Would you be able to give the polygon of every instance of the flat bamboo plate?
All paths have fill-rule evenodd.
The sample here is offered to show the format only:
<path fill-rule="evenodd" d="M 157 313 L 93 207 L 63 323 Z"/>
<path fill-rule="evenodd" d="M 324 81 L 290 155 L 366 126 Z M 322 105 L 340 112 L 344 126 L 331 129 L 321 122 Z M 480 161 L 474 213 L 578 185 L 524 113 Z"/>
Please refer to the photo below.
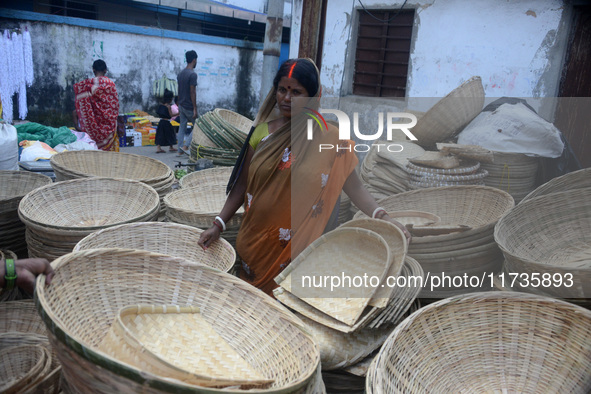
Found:
<path fill-rule="evenodd" d="M 301 253 L 291 263 L 274 281 L 283 288 L 317 309 L 346 324 L 352 325 L 357 321 L 384 279 L 392 263 L 390 248 L 385 240 L 375 232 L 360 228 L 338 228 L 317 239 Z M 373 280 L 363 278 L 374 278 Z"/>

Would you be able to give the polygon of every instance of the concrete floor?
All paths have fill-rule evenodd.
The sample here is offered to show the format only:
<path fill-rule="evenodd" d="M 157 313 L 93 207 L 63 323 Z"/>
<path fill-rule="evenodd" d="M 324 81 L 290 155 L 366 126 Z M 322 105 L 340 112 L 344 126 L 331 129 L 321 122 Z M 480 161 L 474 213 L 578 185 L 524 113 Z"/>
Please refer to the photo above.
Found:
<path fill-rule="evenodd" d="M 158 160 L 166 164 L 173 170 L 180 168 L 187 169 L 187 167 L 174 167 L 179 163 L 187 163 L 189 158 L 188 154 L 183 154 L 183 156 L 177 156 L 177 152 L 168 152 L 168 147 L 163 147 L 163 149 L 167 151 L 164 153 L 156 153 L 156 146 L 142 146 L 138 147 L 124 147 L 120 148 L 120 152 L 127 153 L 136 154 L 153 158 Z"/>

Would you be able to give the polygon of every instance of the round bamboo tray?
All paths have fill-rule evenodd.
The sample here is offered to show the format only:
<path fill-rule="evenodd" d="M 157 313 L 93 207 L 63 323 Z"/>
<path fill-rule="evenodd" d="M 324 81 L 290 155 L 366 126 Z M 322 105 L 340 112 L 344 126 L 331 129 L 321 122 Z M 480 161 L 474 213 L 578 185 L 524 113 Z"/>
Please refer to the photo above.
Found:
<path fill-rule="evenodd" d="M 524 197 L 535 189 L 535 182 L 538 166 L 538 159 L 534 157 L 530 157 L 523 154 L 513 153 L 504 153 L 493 151 L 493 163 L 481 163 L 481 168 L 487 171 L 489 175 L 484 180 L 485 185 L 497 188 L 506 191 L 513 196 L 516 204 L 520 202 Z"/>
<path fill-rule="evenodd" d="M 41 174 L 25 171 L 0 171 L 0 185 L 3 185 L 0 189 L 0 218 L 6 213 L 16 211 L 21 199 L 28 193 L 35 189 L 53 183 L 50 177 Z"/>
<path fill-rule="evenodd" d="M 431 148 L 438 142 L 443 142 L 453 137 L 457 134 L 472 120 L 480 113 L 483 108 L 484 102 L 484 91 L 480 77 L 476 76 L 466 81 L 439 101 L 420 118 L 412 129 L 413 135 L 418 139 L 417 143 L 423 147 Z"/>
<path fill-rule="evenodd" d="M 505 268 L 507 272 L 520 274 L 521 282 L 525 289 L 535 287 L 537 291 L 561 298 L 591 298 L 591 188 L 577 189 L 530 198 L 517 206 L 506 214 L 495 227 L 494 236 L 505 257 Z M 550 279 L 544 283 L 529 282 L 536 276 L 541 280 L 545 278 Z M 562 281 L 558 283 L 559 276 Z"/>
<path fill-rule="evenodd" d="M 558 192 L 561 192 L 569 190 L 587 188 L 591 187 L 591 168 L 586 168 L 563 175 L 564 176 L 557 177 L 540 186 L 523 198 L 520 202 L 533 198 Z"/>
<path fill-rule="evenodd" d="M 132 179 L 149 184 L 156 184 L 164 181 L 170 178 L 172 171 L 166 164 L 158 160 L 145 156 L 127 153 L 115 152 L 87 150 L 88 151 L 67 151 L 52 156 L 50 163 L 56 174 L 56 180 L 65 180 L 95 176 L 99 177 L 120 178 Z"/>
<path fill-rule="evenodd" d="M 105 393 L 119 392 L 128 393 L 140 391 L 144 393 L 173 392 L 245 392 L 238 388 L 215 389 L 192 385 L 150 374 L 120 361 L 99 350 L 120 308 L 140 304 L 190 306 L 199 307 L 202 316 L 226 342 L 267 379 L 274 380 L 269 388 L 249 390 L 249 393 L 271 393 L 304 392 L 316 375 L 319 364 L 319 352 L 311 337 L 305 333 L 301 322 L 274 300 L 241 280 L 218 270 L 174 257 L 142 251 L 122 249 L 93 249 L 70 253 L 53 262 L 56 273 L 50 286 L 45 286 L 43 275 L 37 281 L 38 308 L 50 334 L 50 338 L 60 358 L 67 386 L 74 391 Z"/>
<path fill-rule="evenodd" d="M 202 187 L 218 186 L 225 192 L 226 187 L 232 172 L 232 168 L 226 167 L 217 167 L 194 172 L 188 174 L 180 179 L 179 184 L 181 188 Z"/>
<path fill-rule="evenodd" d="M 127 179 L 100 178 L 96 177 L 59 182 L 36 189 L 25 196 L 19 206 L 19 216 L 27 227 L 26 238 L 30 257 L 42 257 L 52 260 L 71 251 L 77 242 L 92 232 L 108 227 L 125 223 L 155 220 L 159 212 L 159 198 L 154 189 L 140 182 Z"/>
<path fill-rule="evenodd" d="M 232 268 L 236 259 L 236 252 L 229 242 L 222 238 L 210 245 L 206 251 L 197 245 L 202 230 L 189 226 L 173 223 L 151 222 L 125 224 L 107 228 L 90 234 L 77 243 L 73 251 L 102 248 L 123 248 L 149 251 L 179 257 L 202 264 L 227 272 Z"/>
<path fill-rule="evenodd" d="M 485 292 L 445 299 L 423 307 L 397 326 L 372 363 L 367 375 L 366 390 L 368 394 L 381 393 L 523 392 L 586 393 L 591 389 L 591 311 L 565 302 L 545 297 L 509 292 Z"/>
<path fill-rule="evenodd" d="M 204 229 L 211 227 L 213 221 L 222 209 L 226 200 L 225 188 L 216 183 L 210 185 L 204 182 L 201 186 L 181 189 L 175 191 L 166 196 L 164 200 L 167 208 L 166 214 L 169 221 L 181 223 Z M 237 230 L 241 224 L 243 210 L 242 206 L 236 213 L 231 220 L 226 223 L 227 230 Z M 211 182 L 215 182 L 214 178 Z"/>

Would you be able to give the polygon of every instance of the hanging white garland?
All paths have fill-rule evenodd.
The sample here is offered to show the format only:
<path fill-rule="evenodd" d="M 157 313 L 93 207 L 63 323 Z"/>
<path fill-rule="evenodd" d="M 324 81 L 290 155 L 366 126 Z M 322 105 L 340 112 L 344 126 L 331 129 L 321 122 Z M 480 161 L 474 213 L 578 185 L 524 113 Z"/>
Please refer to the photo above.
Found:
<path fill-rule="evenodd" d="M 13 119 L 13 113 L 12 96 L 13 92 L 12 87 L 12 81 L 9 64 L 10 59 L 11 45 L 8 30 L 5 30 L 2 34 L 0 41 L 0 98 L 2 102 L 3 109 L 2 118 L 11 123 Z"/>
<path fill-rule="evenodd" d="M 24 64 L 25 70 L 25 79 L 26 85 L 30 87 L 34 80 L 34 73 L 32 51 L 32 45 L 30 33 L 26 27 L 22 37 L 23 41 Z"/>
<path fill-rule="evenodd" d="M 17 74 L 15 78 L 18 84 L 18 91 L 17 91 L 19 99 L 19 117 L 22 121 L 25 119 L 28 111 L 27 109 L 25 65 L 24 53 L 23 48 L 23 35 L 13 32 L 12 36 L 13 40 L 15 56 L 15 60 L 17 68 Z"/>

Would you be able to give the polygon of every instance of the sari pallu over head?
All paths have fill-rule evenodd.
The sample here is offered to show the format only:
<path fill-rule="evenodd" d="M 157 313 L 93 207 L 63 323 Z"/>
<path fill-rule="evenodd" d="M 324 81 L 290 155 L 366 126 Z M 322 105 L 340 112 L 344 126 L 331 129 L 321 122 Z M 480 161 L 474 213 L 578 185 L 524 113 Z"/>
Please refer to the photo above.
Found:
<path fill-rule="evenodd" d="M 117 125 L 117 119 L 119 112 L 119 106 L 118 97 L 115 85 L 108 77 L 93 77 L 74 84 L 75 104 L 81 130 L 87 133 L 96 143 L 98 148 L 104 150 L 118 150 L 118 143 L 116 131 Z"/>
<path fill-rule="evenodd" d="M 245 212 L 237 241 L 237 250 L 244 263 L 242 278 L 269 294 L 277 287 L 274 279 L 298 254 L 323 233 L 346 180 L 357 164 L 352 141 L 338 141 L 338 130 L 331 125 L 313 126 L 313 139 L 307 140 L 308 114 L 301 112 L 259 144 L 250 164 L 245 201 Z M 255 121 L 255 125 L 273 119 L 273 109 L 276 103 L 274 89 L 267 97 Z M 318 97 L 312 97 L 304 104 L 299 105 L 314 109 L 318 108 Z M 339 150 L 319 150 L 320 144 L 340 146 Z"/>

